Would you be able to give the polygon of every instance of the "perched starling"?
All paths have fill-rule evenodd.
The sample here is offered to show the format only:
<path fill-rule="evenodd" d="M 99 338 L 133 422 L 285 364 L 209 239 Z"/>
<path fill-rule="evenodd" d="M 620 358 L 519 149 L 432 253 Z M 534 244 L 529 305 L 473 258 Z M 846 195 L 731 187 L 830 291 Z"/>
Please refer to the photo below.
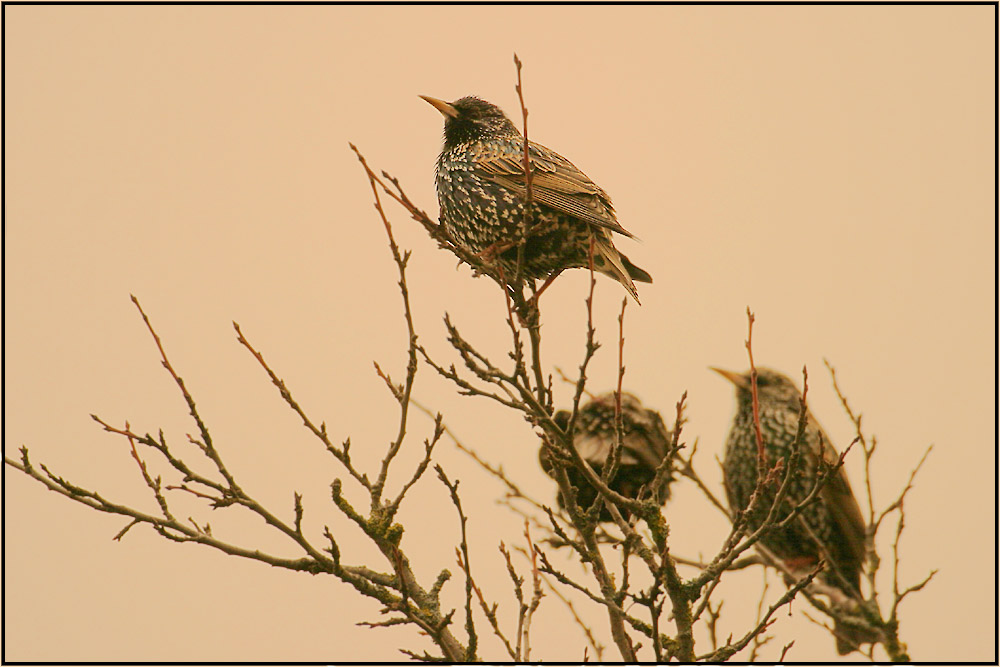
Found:
<path fill-rule="evenodd" d="M 436 166 L 436 184 L 442 222 L 456 242 L 478 255 L 490 248 L 501 251 L 496 258 L 509 282 L 516 271 L 518 231 L 524 219 L 525 177 L 523 165 L 524 137 L 499 107 L 475 97 L 466 97 L 450 103 L 430 97 L 420 96 L 445 116 L 444 145 Z M 532 174 L 532 233 L 526 241 L 522 270 L 524 278 L 549 280 L 565 269 L 589 266 L 590 245 L 593 238 L 594 269 L 619 281 L 638 302 L 638 294 L 632 281 L 653 282 L 650 275 L 632 263 L 613 246 L 613 232 L 635 238 L 618 223 L 609 196 L 566 158 L 540 144 L 528 142 Z"/>
<path fill-rule="evenodd" d="M 653 410 L 645 408 L 634 395 L 623 392 L 621 398 L 623 437 L 619 470 L 609 486 L 623 496 L 635 498 L 641 487 L 652 483 L 657 468 L 666 456 L 671 436 L 659 414 Z M 574 446 L 581 456 L 600 475 L 615 437 L 615 394 L 611 392 L 596 398 L 580 408 L 575 427 Z M 577 490 L 577 504 L 585 509 L 592 505 L 598 493 L 580 472 L 569 466 L 567 471 L 570 482 Z M 672 461 L 658 490 L 658 499 L 661 505 L 669 499 L 672 468 Z M 550 455 L 544 444 L 539 451 L 540 464 L 547 474 L 555 476 Z M 553 418 L 561 428 L 567 428 L 571 415 L 569 411 L 558 411 Z M 600 521 L 613 521 L 609 511 L 603 506 Z M 558 500 L 561 507 L 567 506 L 560 492 Z M 627 518 L 629 513 L 622 509 L 622 515 Z"/>
<path fill-rule="evenodd" d="M 761 540 L 762 545 L 794 570 L 808 570 L 815 566 L 820 558 L 830 558 L 821 577 L 829 585 L 842 591 L 849 599 L 859 596 L 860 579 L 865 555 L 865 523 L 843 468 L 823 486 L 818 500 L 805 508 L 797 521 L 766 534 Z M 712 368 L 736 385 L 738 410 L 728 436 L 723 463 L 723 470 L 728 501 L 732 512 L 746 509 L 757 483 L 758 458 L 753 417 L 750 373 L 740 374 Z M 758 369 L 757 385 L 760 427 L 768 463 L 772 467 L 779 458 L 788 463 L 797 433 L 801 394 L 789 378 L 773 370 Z M 779 521 L 807 495 L 813 484 L 819 467 L 820 455 L 830 465 L 837 463 L 838 454 L 815 418 L 809 412 L 798 472 L 790 481 L 784 508 L 777 516 Z M 839 624 L 835 629 L 838 653 L 844 655 L 856 649 L 860 644 L 876 641 L 868 633 Z M 756 511 L 748 519 L 749 530 L 756 530 L 766 517 L 777 490 L 775 486 L 767 489 Z"/>

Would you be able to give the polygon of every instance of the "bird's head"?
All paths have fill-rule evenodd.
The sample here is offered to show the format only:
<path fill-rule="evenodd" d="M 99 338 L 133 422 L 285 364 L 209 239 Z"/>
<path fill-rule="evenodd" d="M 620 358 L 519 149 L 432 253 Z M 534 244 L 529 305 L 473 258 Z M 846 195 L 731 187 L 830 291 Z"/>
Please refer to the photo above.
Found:
<path fill-rule="evenodd" d="M 464 142 L 492 136 L 520 136 L 518 130 L 500 108 L 484 100 L 474 97 L 465 97 L 451 103 L 438 99 L 421 95 L 420 97 L 436 108 L 445 118 L 445 149 Z"/>
<path fill-rule="evenodd" d="M 800 399 L 801 394 L 791 379 L 776 371 L 766 368 L 757 368 L 757 380 L 758 400 L 760 404 L 779 405 L 784 405 L 798 411 Z M 738 401 L 742 404 L 752 402 L 751 383 L 751 375 L 749 371 L 741 374 L 714 367 L 709 367 L 736 385 Z"/>

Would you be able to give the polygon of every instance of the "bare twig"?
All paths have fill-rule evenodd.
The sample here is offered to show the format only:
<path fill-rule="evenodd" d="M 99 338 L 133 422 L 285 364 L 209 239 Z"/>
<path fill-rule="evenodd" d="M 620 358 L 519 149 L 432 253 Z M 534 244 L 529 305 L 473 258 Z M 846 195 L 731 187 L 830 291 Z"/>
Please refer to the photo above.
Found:
<path fill-rule="evenodd" d="M 738 641 L 730 643 L 711 653 L 698 657 L 698 661 L 713 662 L 718 662 L 727 660 L 748 645 L 758 635 L 771 625 L 773 615 L 778 609 L 792 601 L 798 592 L 804 588 L 818 575 L 822 568 L 820 566 L 799 580 L 792 586 L 774 603 L 768 609 L 764 616 L 756 626 L 747 633 Z"/>
<path fill-rule="evenodd" d="M 160 339 L 142 308 L 138 300 L 134 295 L 130 295 L 131 300 L 138 310 L 158 349 L 163 367 L 167 370 L 180 390 L 201 435 L 201 447 L 206 456 L 210 458 L 225 479 L 230 489 L 234 492 L 238 490 L 234 480 L 223 464 L 215 448 L 211 437 L 206 426 L 197 409 L 196 405 L 183 380 L 174 369 L 167 357 Z"/>
<path fill-rule="evenodd" d="M 753 423 L 758 455 L 758 474 L 763 477 L 767 467 L 767 458 L 760 425 L 759 404 L 757 385 L 757 371 L 754 363 L 752 349 L 752 331 L 755 318 L 748 305 L 746 312 L 748 319 L 748 334 L 745 344 L 749 358 L 750 368 Z"/>
<path fill-rule="evenodd" d="M 575 607 L 572 601 L 567 598 L 548 578 L 543 576 L 542 579 L 551 592 L 566 606 L 578 627 L 580 627 L 587 641 L 589 648 L 593 648 L 597 660 L 601 662 L 603 654 L 604 646 L 597 641 L 591 628 L 582 620 Z"/>
<path fill-rule="evenodd" d="M 518 575 L 514 567 L 508 550 L 502 541 L 499 548 L 505 560 L 509 576 L 513 584 L 513 588 L 518 605 L 516 644 L 515 647 L 515 661 L 521 661 L 524 649 L 525 630 L 525 621 L 528 610 L 528 606 L 525 602 L 523 592 L 523 588 L 524 578 Z"/>
<path fill-rule="evenodd" d="M 472 595 L 474 586 L 470 563 L 466 532 L 467 520 L 463 510 L 458 492 L 459 481 L 451 482 L 440 465 L 434 465 L 439 478 L 449 491 L 451 500 L 459 515 L 461 534 L 460 546 L 456 550 L 459 564 L 465 573 L 466 583 L 466 598 L 465 603 L 466 627 L 468 642 L 464 658 L 466 662 L 475 660 L 478 641 L 472 611 Z"/>
<path fill-rule="evenodd" d="M 538 609 L 543 593 L 541 586 L 541 578 L 537 562 L 537 552 L 532 542 L 528 523 L 526 520 L 524 535 L 527 543 L 532 575 L 532 597 L 525 610 L 523 628 L 523 651 L 521 659 L 526 662 L 530 660 L 530 635 L 531 623 L 534 613 Z"/>

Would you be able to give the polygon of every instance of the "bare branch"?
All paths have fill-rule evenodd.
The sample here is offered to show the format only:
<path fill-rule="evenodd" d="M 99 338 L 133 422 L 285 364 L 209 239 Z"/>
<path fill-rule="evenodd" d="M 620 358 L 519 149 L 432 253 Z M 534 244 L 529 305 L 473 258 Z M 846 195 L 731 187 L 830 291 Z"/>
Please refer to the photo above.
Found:
<path fill-rule="evenodd" d="M 464 661 L 472 661 L 476 659 L 476 651 L 478 641 L 472 613 L 472 595 L 474 586 L 469 557 L 466 529 L 467 519 L 463 511 L 458 492 L 459 481 L 450 482 L 441 466 L 435 464 L 435 469 L 441 482 L 448 488 L 451 500 L 459 516 L 461 532 L 460 548 L 456 549 L 458 560 L 466 576 L 466 629 L 468 637 L 468 644 Z"/>
<path fill-rule="evenodd" d="M 727 660 L 745 647 L 758 635 L 771 625 L 773 614 L 781 607 L 791 602 L 800 590 L 806 587 L 821 571 L 822 567 L 818 567 L 791 586 L 777 601 L 770 606 L 761 621 L 738 641 L 730 643 L 711 653 L 698 657 L 698 661 L 713 662 L 719 662 Z"/>
<path fill-rule="evenodd" d="M 749 358 L 750 368 L 753 422 L 758 455 L 758 474 L 763 477 L 767 467 L 767 459 L 760 424 L 759 405 L 757 385 L 757 371 L 754 363 L 752 351 L 752 329 L 755 318 L 748 305 L 746 312 L 748 320 L 748 334 L 745 344 Z"/>
<path fill-rule="evenodd" d="M 201 435 L 202 448 L 204 453 L 211 459 L 226 480 L 231 490 L 237 489 L 234 481 L 226 469 L 214 447 L 211 437 L 205 424 L 198 412 L 196 405 L 183 380 L 176 372 L 167 357 L 159 336 L 154 329 L 149 319 L 143 310 L 138 300 L 133 294 L 129 296 L 138 310 L 157 347 L 160 354 L 162 364 L 171 376 L 179 388 Z"/>

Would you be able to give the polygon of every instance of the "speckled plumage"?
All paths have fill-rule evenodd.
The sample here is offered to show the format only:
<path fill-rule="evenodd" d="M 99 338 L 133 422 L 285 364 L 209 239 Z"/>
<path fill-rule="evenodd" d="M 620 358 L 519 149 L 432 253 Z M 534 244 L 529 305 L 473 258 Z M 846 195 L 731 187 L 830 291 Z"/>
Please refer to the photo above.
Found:
<path fill-rule="evenodd" d="M 865 524 L 845 472 L 842 467 L 820 492 L 819 501 L 804 508 L 799 521 L 766 534 L 761 540 L 762 545 L 797 571 L 810 570 L 827 551 L 831 561 L 820 576 L 828 584 L 843 591 L 848 597 L 857 597 L 865 554 Z M 726 443 L 723 470 L 728 500 L 732 511 L 742 511 L 747 507 L 757 483 L 757 448 L 753 418 L 750 373 L 740 375 L 718 369 L 714 369 L 736 385 L 738 409 Z M 773 370 L 759 368 L 757 384 L 760 426 L 769 466 L 781 458 L 788 462 L 797 433 L 801 394 L 789 378 Z M 799 473 L 790 481 L 784 513 L 777 514 L 779 520 L 810 492 L 822 456 L 829 465 L 837 462 L 838 454 L 825 433 L 810 412 L 807 419 Z M 837 628 L 839 653 L 843 655 L 855 649 L 858 643 L 874 641 L 862 633 L 842 626 Z M 749 530 L 755 530 L 765 518 L 777 491 L 777 487 L 768 487 L 763 500 L 748 520 Z"/>
<path fill-rule="evenodd" d="M 638 398 L 623 391 L 621 399 L 623 434 L 620 468 L 609 487 L 625 497 L 636 497 L 641 487 L 652 482 L 658 465 L 663 461 L 670 443 L 671 436 L 659 414 L 653 410 L 644 408 Z M 601 395 L 580 407 L 575 427 L 574 446 L 585 461 L 589 462 L 599 476 L 615 438 L 615 393 Z M 581 473 L 572 468 L 567 469 L 570 482 L 578 489 L 577 504 L 585 509 L 594 502 L 597 492 Z M 673 473 L 672 461 L 657 493 L 661 505 L 668 501 Z M 547 450 L 543 444 L 539 452 L 539 459 L 543 469 L 550 476 L 554 474 Z M 564 410 L 556 413 L 553 419 L 563 428 L 567 427 L 572 414 Z M 600 521 L 611 521 L 612 518 L 606 507 L 601 510 Z M 558 499 L 560 506 L 565 507 L 565 500 L 560 492 Z M 623 517 L 629 514 L 623 510 Z"/>
<path fill-rule="evenodd" d="M 525 180 L 523 166 L 524 137 L 498 107 L 472 96 L 449 103 L 423 96 L 445 116 L 445 144 L 436 164 L 436 183 L 442 222 L 455 241 L 475 253 L 515 241 L 524 217 Z M 594 269 L 619 281 L 639 301 L 633 281 L 652 282 L 649 274 L 635 266 L 613 246 L 613 232 L 632 237 L 617 221 L 609 196 L 569 161 L 541 144 L 529 142 L 529 154 L 532 167 L 532 226 L 541 225 L 526 241 L 522 276 L 533 280 L 550 278 L 564 269 L 588 267 L 591 237 L 594 241 Z M 517 248 L 510 247 L 495 257 L 509 280 L 516 271 Z"/>

